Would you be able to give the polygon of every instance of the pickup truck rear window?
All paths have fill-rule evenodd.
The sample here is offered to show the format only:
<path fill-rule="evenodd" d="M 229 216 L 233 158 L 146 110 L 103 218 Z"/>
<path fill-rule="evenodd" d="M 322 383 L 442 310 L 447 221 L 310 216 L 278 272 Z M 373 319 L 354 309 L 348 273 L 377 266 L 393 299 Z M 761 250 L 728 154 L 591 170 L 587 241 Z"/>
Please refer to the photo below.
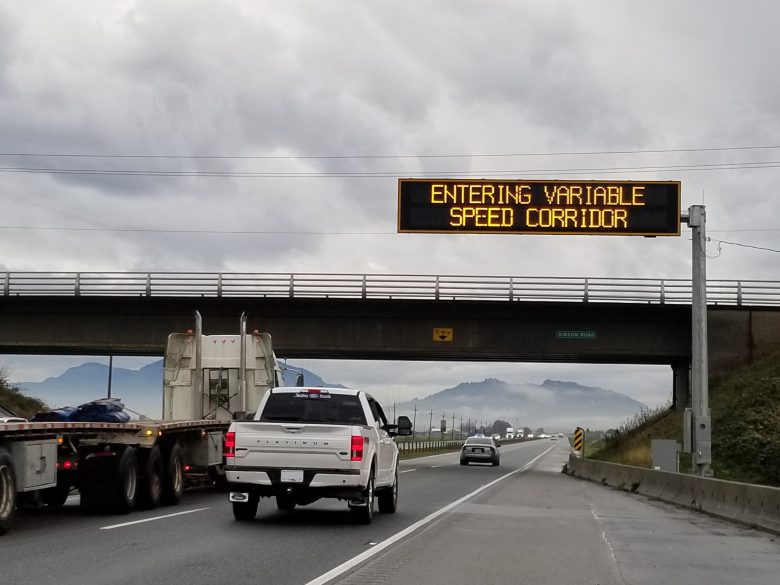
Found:
<path fill-rule="evenodd" d="M 354 396 L 334 394 L 312 394 L 283 392 L 285 393 L 271 393 L 259 419 L 262 422 L 290 422 L 325 423 L 351 425 L 367 425 L 363 409 L 358 397 Z"/>

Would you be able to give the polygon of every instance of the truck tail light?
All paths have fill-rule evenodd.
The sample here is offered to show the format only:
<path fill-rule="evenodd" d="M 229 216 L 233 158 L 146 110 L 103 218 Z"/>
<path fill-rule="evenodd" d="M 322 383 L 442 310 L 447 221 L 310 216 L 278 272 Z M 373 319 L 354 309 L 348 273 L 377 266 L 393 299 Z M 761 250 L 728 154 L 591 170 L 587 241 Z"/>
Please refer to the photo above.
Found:
<path fill-rule="evenodd" d="M 363 461 L 364 445 L 364 437 L 359 435 L 353 435 L 351 438 L 351 461 Z"/>
<path fill-rule="evenodd" d="M 227 432 L 224 443 L 224 454 L 226 458 L 235 458 L 235 432 Z"/>

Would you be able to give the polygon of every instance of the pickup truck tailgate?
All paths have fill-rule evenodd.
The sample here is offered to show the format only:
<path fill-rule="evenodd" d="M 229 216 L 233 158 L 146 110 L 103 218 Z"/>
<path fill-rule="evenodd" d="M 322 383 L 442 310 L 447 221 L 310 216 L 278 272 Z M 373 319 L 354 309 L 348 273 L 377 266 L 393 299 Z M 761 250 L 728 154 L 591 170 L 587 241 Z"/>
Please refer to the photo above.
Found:
<path fill-rule="evenodd" d="M 235 456 L 235 466 L 241 467 L 350 470 L 353 466 L 357 468 L 361 463 L 351 461 L 351 440 L 353 435 L 363 435 L 361 426 L 301 423 L 235 422 L 236 437 Z"/>

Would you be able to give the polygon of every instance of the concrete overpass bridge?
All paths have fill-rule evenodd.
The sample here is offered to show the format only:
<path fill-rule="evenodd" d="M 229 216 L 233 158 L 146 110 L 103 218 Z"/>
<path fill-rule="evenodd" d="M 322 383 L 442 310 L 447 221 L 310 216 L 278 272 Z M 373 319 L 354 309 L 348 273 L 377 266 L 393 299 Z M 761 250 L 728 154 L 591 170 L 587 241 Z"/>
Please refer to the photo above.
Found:
<path fill-rule="evenodd" d="M 691 350 L 691 282 L 685 279 L 626 279 L 495 276 L 260 273 L 46 273 L 0 272 L 0 353 L 120 355 L 162 355 L 168 333 L 192 328 L 194 309 L 203 313 L 205 333 L 238 332 L 238 315 L 247 310 L 250 328 L 272 333 L 277 354 L 288 358 L 312 358 L 668 364 L 674 369 L 678 403 L 686 401 Z M 708 280 L 710 373 L 753 360 L 780 348 L 780 282 Z"/>

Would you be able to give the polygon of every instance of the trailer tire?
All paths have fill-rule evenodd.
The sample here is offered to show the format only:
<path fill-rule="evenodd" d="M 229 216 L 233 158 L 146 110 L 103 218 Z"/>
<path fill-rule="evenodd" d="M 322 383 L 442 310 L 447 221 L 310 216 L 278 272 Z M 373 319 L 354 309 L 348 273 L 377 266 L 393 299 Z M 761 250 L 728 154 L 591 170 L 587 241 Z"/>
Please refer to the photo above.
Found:
<path fill-rule="evenodd" d="M 58 484 L 54 487 L 45 489 L 40 491 L 40 496 L 43 503 L 48 507 L 54 509 L 59 509 L 63 507 L 70 493 L 70 485 L 67 483 Z"/>
<path fill-rule="evenodd" d="M 158 446 L 154 446 L 149 452 L 144 467 L 144 476 L 140 484 L 139 496 L 141 505 L 145 508 L 150 509 L 157 508 L 161 503 L 163 492 L 163 466 L 162 457 Z"/>
<path fill-rule="evenodd" d="M 10 528 L 16 508 L 16 495 L 17 495 L 14 471 L 13 470 L 11 457 L 6 450 L 0 448 L 0 535 L 6 533 Z"/>
<path fill-rule="evenodd" d="M 98 457 L 96 453 L 85 453 L 80 457 L 76 484 L 80 497 L 80 507 L 84 513 L 92 514 L 104 511 L 113 493 L 113 487 L 111 475 L 116 464 L 110 457 Z"/>
<path fill-rule="evenodd" d="M 167 456 L 164 468 L 163 483 L 163 502 L 168 505 L 177 505 L 183 492 L 184 480 L 184 467 L 181 447 L 175 443 L 170 449 Z"/>
<path fill-rule="evenodd" d="M 208 467 L 208 475 L 213 486 L 217 491 L 224 492 L 228 492 L 228 485 L 227 478 L 223 464 Z"/>
<path fill-rule="evenodd" d="M 114 480 L 114 498 L 113 512 L 120 514 L 126 514 L 132 511 L 135 506 L 138 494 L 138 463 L 135 448 L 131 447 L 126 447 L 120 455 Z"/>

